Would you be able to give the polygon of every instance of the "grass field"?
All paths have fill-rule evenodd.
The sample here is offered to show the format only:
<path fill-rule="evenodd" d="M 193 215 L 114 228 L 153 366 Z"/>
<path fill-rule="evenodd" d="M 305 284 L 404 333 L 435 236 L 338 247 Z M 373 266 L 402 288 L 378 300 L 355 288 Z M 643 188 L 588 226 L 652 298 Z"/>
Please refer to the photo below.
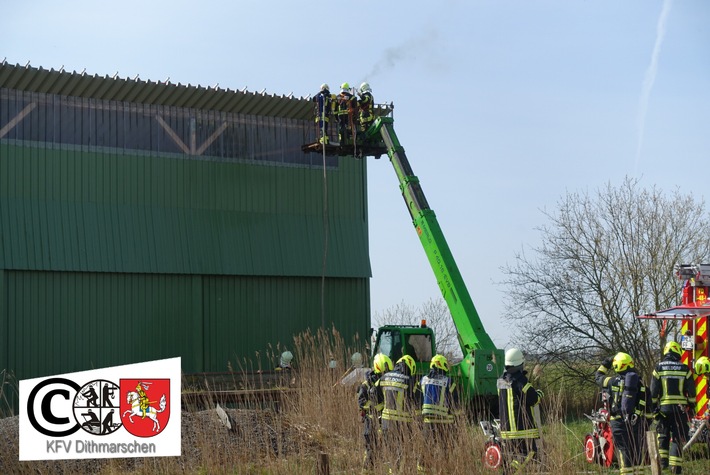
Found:
<path fill-rule="evenodd" d="M 361 474 L 364 447 L 354 388 L 337 384 L 343 370 L 329 370 L 327 364 L 333 354 L 343 368 L 352 351 L 330 335 L 305 336 L 296 352 L 297 368 L 292 392 L 285 393 L 278 407 L 256 395 L 239 407 L 226 407 L 236 427 L 230 432 L 220 422 L 214 408 L 199 409 L 188 404 L 182 408 L 182 457 L 18 463 L 17 417 L 0 419 L 0 437 L 3 449 L 0 453 L 0 473 L 40 474 L 75 473 L 128 474 L 314 474 L 325 473 L 323 462 L 327 460 L 328 474 Z M 580 397 L 579 389 L 547 387 L 542 405 L 544 454 L 541 464 L 530 465 L 525 473 L 575 474 L 580 473 L 619 473 L 586 462 L 583 452 L 583 438 L 592 428 L 591 422 L 577 417 L 568 418 L 569 404 Z M 440 445 L 426 440 L 420 427 L 413 424 L 401 449 L 402 468 L 394 473 L 415 474 L 417 461 L 422 462 L 432 474 L 474 474 L 495 473 L 483 468 L 482 457 L 486 439 L 478 424 L 462 416 L 446 432 Z M 710 474 L 710 451 L 707 446 L 696 444 L 687 455 L 684 474 Z M 386 473 L 394 457 L 395 447 L 384 447 L 377 460 L 375 469 L 367 473 Z"/>

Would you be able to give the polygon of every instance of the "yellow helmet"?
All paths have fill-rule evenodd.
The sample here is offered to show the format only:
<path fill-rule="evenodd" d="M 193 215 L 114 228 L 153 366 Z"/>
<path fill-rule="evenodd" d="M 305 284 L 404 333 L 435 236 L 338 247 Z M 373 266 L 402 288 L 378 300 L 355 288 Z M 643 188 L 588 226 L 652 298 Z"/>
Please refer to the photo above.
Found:
<path fill-rule="evenodd" d="M 670 352 L 675 352 L 678 356 L 682 356 L 682 350 L 679 344 L 675 341 L 669 341 L 665 346 L 663 352 L 664 356 Z"/>
<path fill-rule="evenodd" d="M 341 90 L 345 91 L 350 89 L 350 86 L 348 82 L 345 82 L 341 84 Z"/>
<path fill-rule="evenodd" d="M 436 368 L 448 373 L 449 368 L 447 358 L 442 355 L 438 354 L 431 358 L 430 367 L 432 369 Z"/>
<path fill-rule="evenodd" d="M 393 364 L 391 359 L 386 355 L 382 353 L 378 353 L 375 357 L 373 361 L 373 369 L 375 373 L 382 374 L 389 371 L 393 370 Z"/>
<path fill-rule="evenodd" d="M 695 363 L 694 368 L 697 375 L 701 375 L 705 374 L 710 373 L 710 359 L 706 356 L 700 356 Z"/>
<path fill-rule="evenodd" d="M 620 373 L 632 368 L 634 368 L 634 362 L 631 356 L 626 353 L 620 352 L 613 358 L 612 367 L 616 373 Z"/>
<path fill-rule="evenodd" d="M 412 356 L 408 355 L 403 355 L 397 362 L 397 363 L 404 362 L 409 369 L 409 374 L 411 375 L 415 374 L 416 370 L 416 366 L 415 361 Z"/>

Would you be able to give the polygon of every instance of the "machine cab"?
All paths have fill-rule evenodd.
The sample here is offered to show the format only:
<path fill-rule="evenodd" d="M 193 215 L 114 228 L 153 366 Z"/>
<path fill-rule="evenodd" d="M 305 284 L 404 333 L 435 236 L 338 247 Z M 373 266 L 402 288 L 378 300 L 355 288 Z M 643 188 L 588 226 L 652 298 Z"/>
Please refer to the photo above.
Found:
<path fill-rule="evenodd" d="M 373 354 L 382 353 L 390 357 L 394 363 L 405 354 L 412 356 L 417 363 L 418 372 L 423 372 L 427 370 L 432 357 L 435 353 L 435 338 L 433 330 L 427 326 L 423 321 L 421 326 L 395 325 L 388 325 L 379 328 L 376 333 Z"/>

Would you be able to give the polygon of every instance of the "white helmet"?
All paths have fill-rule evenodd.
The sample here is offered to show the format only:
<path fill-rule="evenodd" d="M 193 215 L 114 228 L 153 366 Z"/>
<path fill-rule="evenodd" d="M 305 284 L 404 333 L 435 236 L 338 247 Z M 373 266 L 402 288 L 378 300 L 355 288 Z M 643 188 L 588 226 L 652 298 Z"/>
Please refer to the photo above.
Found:
<path fill-rule="evenodd" d="M 325 91 L 330 89 L 327 83 L 323 83 L 320 87 L 320 89 L 321 91 Z"/>
<path fill-rule="evenodd" d="M 524 364 L 524 358 L 523 354 L 519 349 L 515 348 L 510 348 L 512 349 L 507 350 L 505 354 L 505 366 L 517 367 Z"/>
<path fill-rule="evenodd" d="M 363 82 L 360 86 L 359 90 L 360 90 L 361 93 L 366 92 L 371 92 L 371 90 L 370 86 L 367 82 Z"/>
<path fill-rule="evenodd" d="M 280 366 L 283 367 L 289 367 L 291 366 L 291 362 L 293 359 L 293 355 L 290 351 L 286 351 L 281 354 L 280 361 Z"/>

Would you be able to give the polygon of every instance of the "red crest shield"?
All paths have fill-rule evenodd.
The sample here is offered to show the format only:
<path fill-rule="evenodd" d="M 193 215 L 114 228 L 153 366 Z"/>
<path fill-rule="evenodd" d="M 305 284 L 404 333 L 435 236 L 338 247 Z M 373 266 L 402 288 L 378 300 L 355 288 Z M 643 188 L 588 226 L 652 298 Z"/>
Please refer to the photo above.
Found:
<path fill-rule="evenodd" d="M 121 401 L 120 408 L 121 420 L 125 429 L 130 433 L 138 437 L 152 437 L 160 433 L 167 425 L 170 415 L 170 379 L 120 379 L 120 395 Z"/>

